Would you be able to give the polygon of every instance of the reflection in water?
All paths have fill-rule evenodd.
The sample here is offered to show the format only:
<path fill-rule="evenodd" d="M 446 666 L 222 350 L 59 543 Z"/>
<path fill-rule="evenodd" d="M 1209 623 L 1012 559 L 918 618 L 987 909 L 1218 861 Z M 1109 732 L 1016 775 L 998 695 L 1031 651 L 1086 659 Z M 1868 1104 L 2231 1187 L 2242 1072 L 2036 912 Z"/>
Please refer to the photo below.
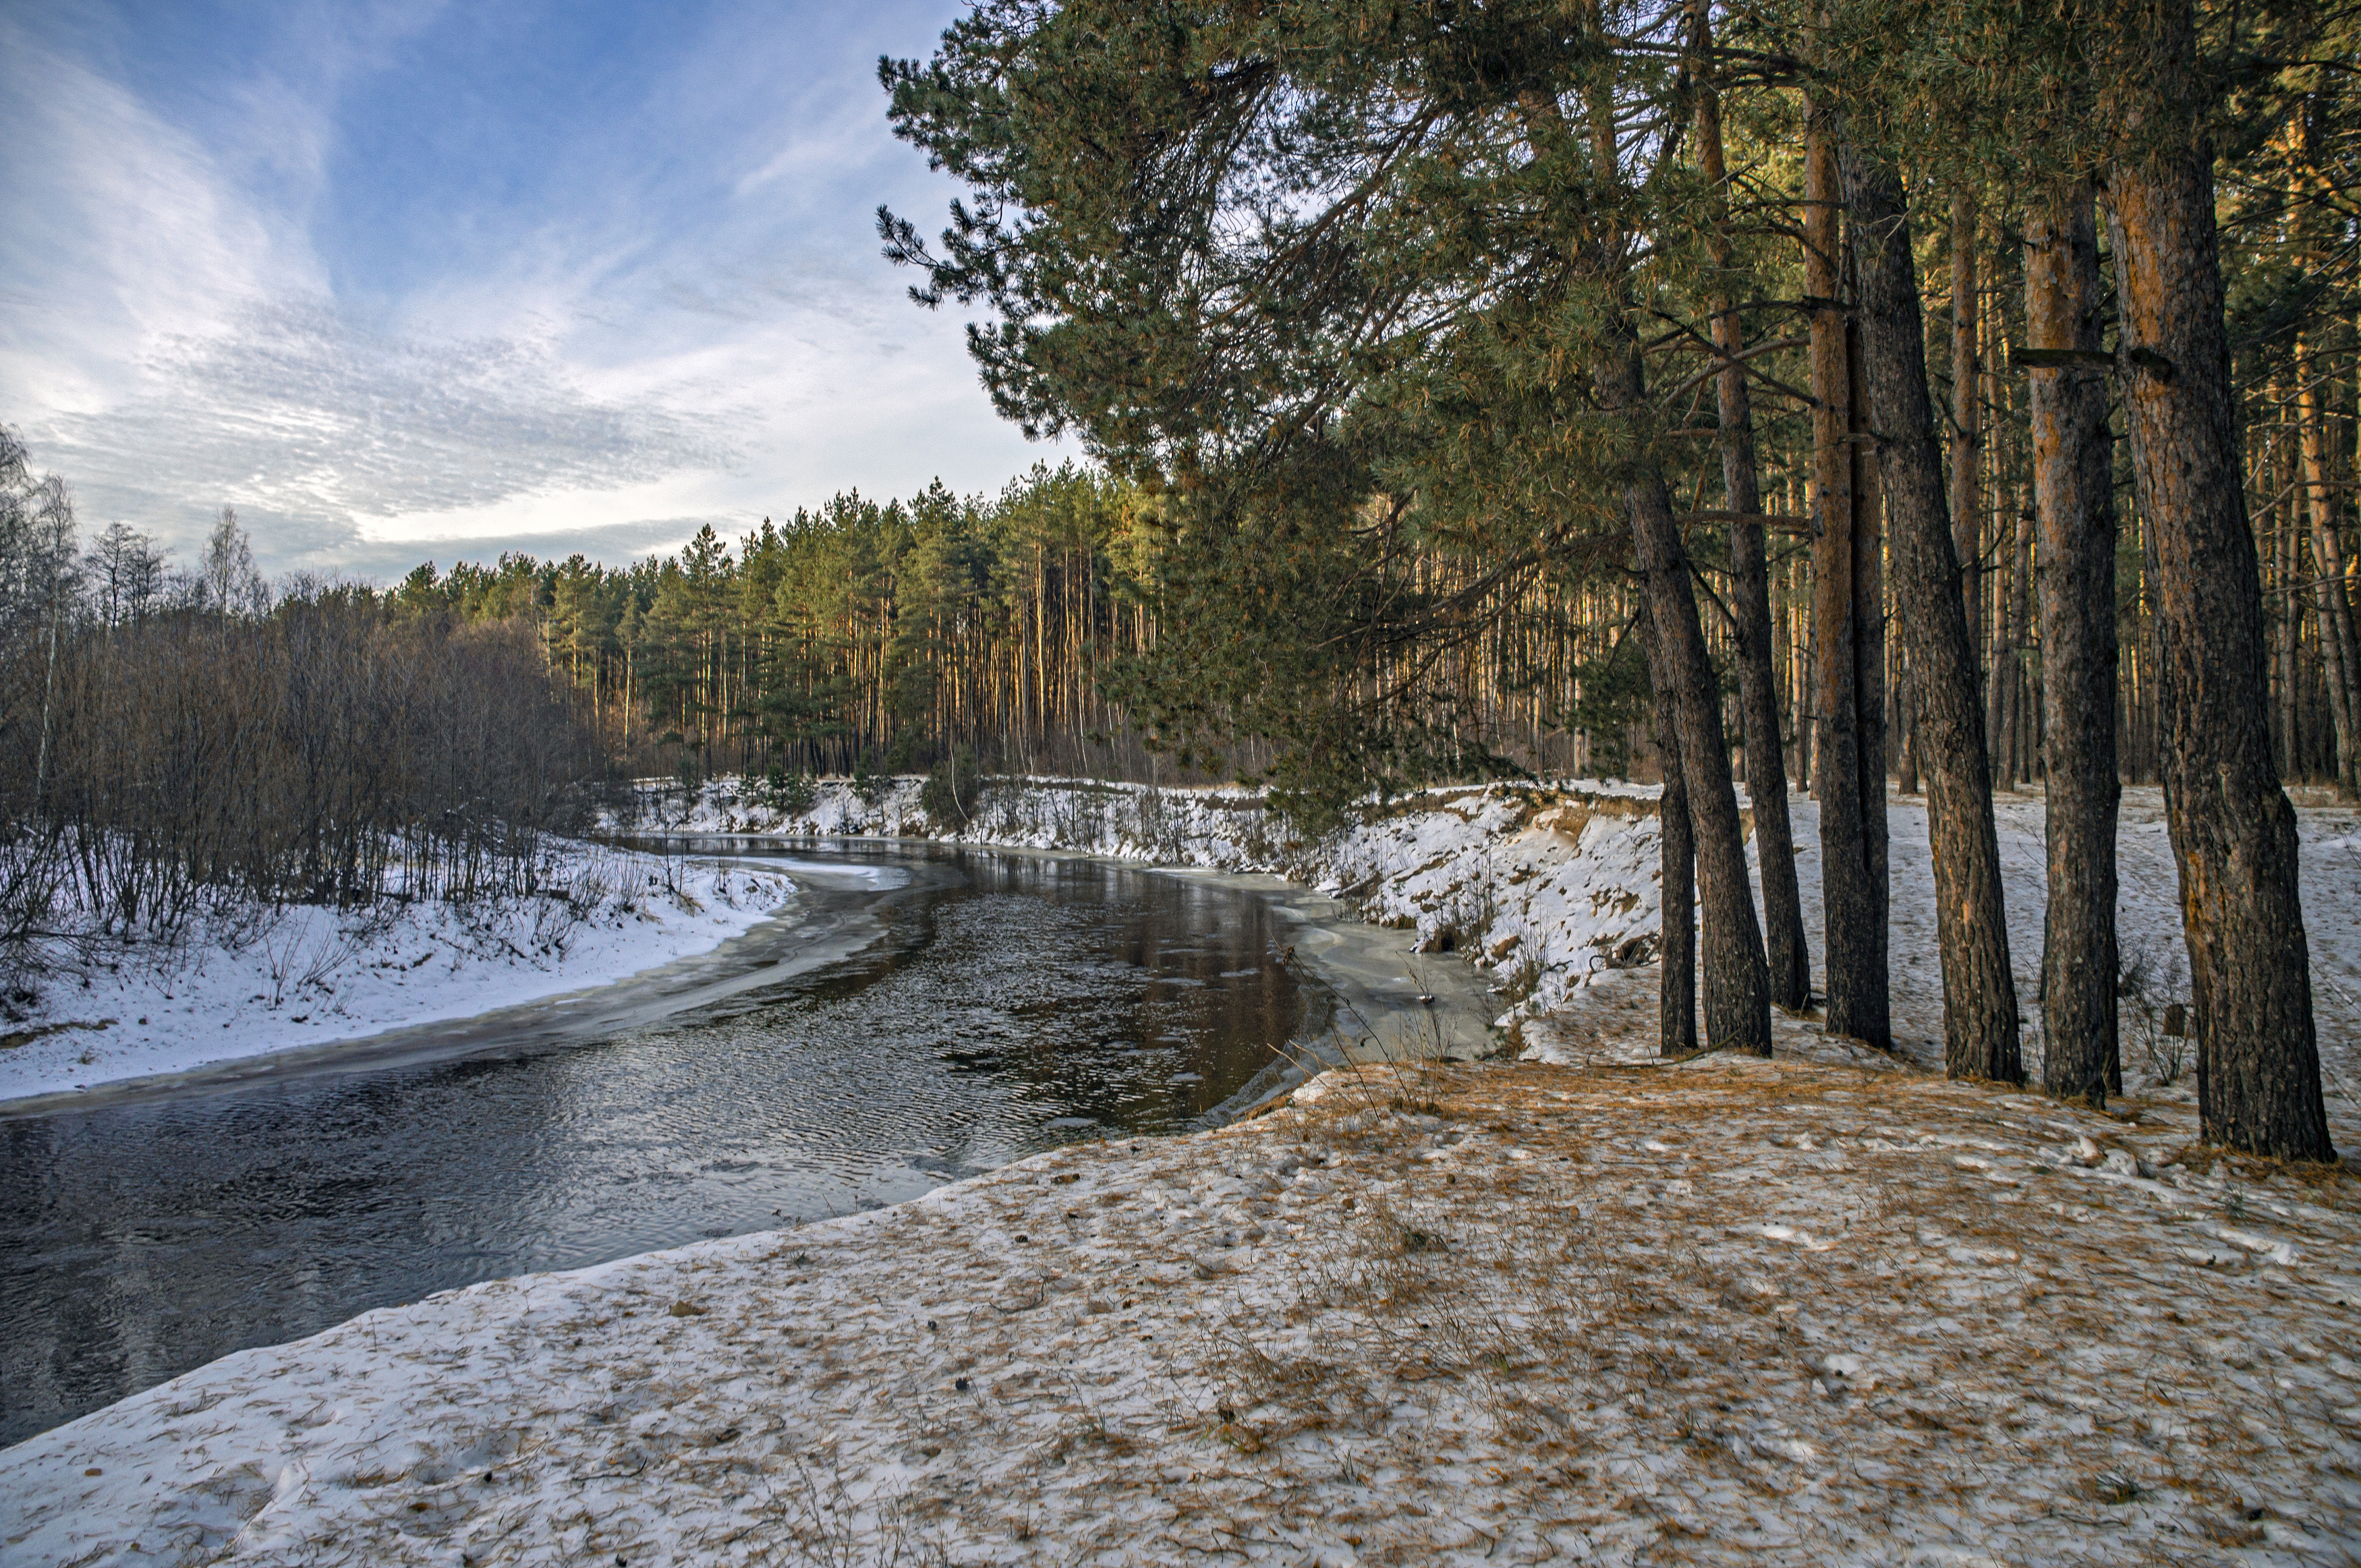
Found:
<path fill-rule="evenodd" d="M 945 1179 L 1078 1138 L 1176 1130 L 1254 1075 L 1299 1022 L 1300 998 L 1277 961 L 1261 907 L 1235 894 L 1170 878 L 1077 862 L 970 855 L 964 881 L 901 894 L 887 941 L 860 960 L 588 1045 L 488 1052 L 456 1061 L 329 1075 L 0 1122 L 0 1442 L 12 1442 L 242 1346 L 295 1339 L 358 1312 L 489 1277 L 565 1267 L 915 1196 Z"/>

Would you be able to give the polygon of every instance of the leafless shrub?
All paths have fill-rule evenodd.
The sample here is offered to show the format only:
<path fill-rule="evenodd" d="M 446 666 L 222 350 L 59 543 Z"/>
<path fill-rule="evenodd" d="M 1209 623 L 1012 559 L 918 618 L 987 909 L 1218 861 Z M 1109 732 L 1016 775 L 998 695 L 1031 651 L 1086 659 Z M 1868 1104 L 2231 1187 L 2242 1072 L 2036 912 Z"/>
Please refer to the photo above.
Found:
<path fill-rule="evenodd" d="M 265 609 L 245 589 L 198 607 L 159 607 L 141 586 L 137 541 L 112 539 L 96 557 L 104 596 L 20 604 L 0 617 L 0 968 L 38 968 L 47 944 L 111 938 L 168 941 L 190 919 L 241 903 L 256 913 L 302 905 L 350 913 L 419 898 L 464 904 L 538 896 L 549 861 L 544 834 L 585 821 L 604 765 L 576 698 L 553 677 L 531 629 L 398 615 L 368 589 L 313 583 Z M 337 966 L 343 925 L 300 922 L 242 934 L 286 945 L 270 960 L 280 999 Z"/>
<path fill-rule="evenodd" d="M 2125 943 L 2120 951 L 2118 989 L 2120 1025 L 2131 1055 L 2158 1084 L 2169 1087 L 2179 1080 L 2189 1060 L 2191 1040 L 2185 1025 L 2186 1003 L 2175 999 L 2181 987 L 2183 959 L 2177 946 L 2147 935 Z"/>
<path fill-rule="evenodd" d="M 1499 917 L 1499 890 L 1490 876 L 1481 872 L 1452 891 L 1450 900 L 1439 913 L 1434 923 L 1417 946 L 1418 951 L 1458 953 L 1476 963 L 1484 960 L 1483 943 Z"/>
<path fill-rule="evenodd" d="M 341 917 L 333 910 L 302 907 L 269 909 L 262 915 L 257 938 L 264 950 L 271 988 L 267 1005 L 274 1011 L 308 990 L 327 991 L 332 978 L 356 959 L 385 928 L 389 913 L 380 907 Z"/>
<path fill-rule="evenodd" d="M 1510 1004 L 1521 1003 L 1533 995 L 1546 969 L 1542 951 L 1530 933 L 1520 933 L 1504 966 L 1499 970 L 1499 992 Z"/>

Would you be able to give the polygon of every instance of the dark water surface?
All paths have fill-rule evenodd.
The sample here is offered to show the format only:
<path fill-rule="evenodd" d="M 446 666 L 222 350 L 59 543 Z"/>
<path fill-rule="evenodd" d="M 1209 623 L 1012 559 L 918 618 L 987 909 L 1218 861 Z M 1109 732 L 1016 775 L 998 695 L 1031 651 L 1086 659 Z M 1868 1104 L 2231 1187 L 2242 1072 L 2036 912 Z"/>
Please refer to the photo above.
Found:
<path fill-rule="evenodd" d="M 302 1337 L 362 1311 L 488 1278 L 561 1268 L 913 1197 L 944 1179 L 1082 1137 L 1180 1129 L 1254 1076 L 1301 1022 L 1303 1001 L 1279 961 L 1265 910 L 1245 895 L 1174 878 L 1077 861 L 910 851 L 883 895 L 886 937 L 858 958 L 603 1037 L 557 1043 L 533 1032 L 456 1059 L 343 1071 L 0 1120 L 0 1443 L 14 1442 L 236 1349 Z M 804 862 L 895 867 L 899 852 L 796 850 Z"/>

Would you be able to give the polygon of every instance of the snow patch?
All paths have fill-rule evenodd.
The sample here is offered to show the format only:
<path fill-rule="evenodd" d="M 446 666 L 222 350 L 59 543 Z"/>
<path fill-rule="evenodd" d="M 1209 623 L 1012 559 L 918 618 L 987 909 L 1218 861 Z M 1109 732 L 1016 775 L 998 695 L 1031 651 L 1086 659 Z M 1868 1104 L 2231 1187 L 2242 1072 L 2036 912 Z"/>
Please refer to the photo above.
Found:
<path fill-rule="evenodd" d="M 171 945 L 108 943 L 46 973 L 37 1000 L 0 1028 L 0 1101 L 76 1090 L 454 1019 L 607 983 L 712 948 L 785 908 L 795 887 L 785 867 L 651 854 L 572 841 L 554 841 L 542 893 L 465 907 L 423 900 L 348 911 L 306 905 L 199 921 Z"/>

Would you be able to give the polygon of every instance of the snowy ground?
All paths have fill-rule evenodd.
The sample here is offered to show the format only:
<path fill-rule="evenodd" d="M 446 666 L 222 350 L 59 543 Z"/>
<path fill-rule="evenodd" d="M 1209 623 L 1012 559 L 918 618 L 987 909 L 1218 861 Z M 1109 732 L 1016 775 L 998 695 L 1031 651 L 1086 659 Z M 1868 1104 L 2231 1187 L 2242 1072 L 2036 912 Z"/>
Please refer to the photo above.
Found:
<path fill-rule="evenodd" d="M 459 1292 L 363 1317 L 298 1345 L 242 1353 L 0 1454 L 0 1541 L 12 1563 L 2350 1563 L 2361 1547 L 2361 1193 L 2346 1173 L 2301 1176 L 2190 1151 L 2187 1113 L 2168 1105 L 2123 1121 L 1912 1075 L 1709 1058 L 1678 1069 L 1510 1065 L 1329 1073 L 1272 1114 L 1194 1138 L 1071 1148 L 990 1173 L 895 1209 Z"/>
<path fill-rule="evenodd" d="M 2194 1103 L 2193 1040 L 2165 1034 L 2168 1009 L 2189 999 L 2187 963 L 2179 924 L 2177 883 L 2159 790 L 2150 785 L 2125 790 L 2118 833 L 2119 941 L 2127 974 L 2120 1024 L 2126 1088 L 2154 1099 Z M 2339 1147 L 2361 1151 L 2361 809 L 2321 803 L 2300 807 L 2301 888 L 2313 976 L 2315 1014 L 2331 1125 Z M 1896 1046 L 1920 1067 L 1941 1070 L 1941 986 L 1924 801 L 1889 797 L 1891 851 L 1891 997 Z M 1597 974 L 1588 986 L 1567 989 L 1552 1016 L 1526 1027 L 1531 1059 L 1563 1063 L 1630 1057 L 1634 1046 L 1653 1050 L 1658 972 L 1653 968 Z M 2031 1078 L 2040 1081 L 2040 1013 L 2036 996 L 2046 882 L 2043 804 L 2038 795 L 2003 793 L 1995 803 L 2012 957 Z M 1817 803 L 1793 798 L 1802 899 L 1817 975 L 1821 914 Z M 1811 1021 L 1773 1017 L 1783 1044 L 1829 1059 L 1851 1055 L 1820 1037 Z"/>
<path fill-rule="evenodd" d="M 467 910 L 425 902 L 353 914 L 302 906 L 274 916 L 201 927 L 171 948 L 115 948 L 49 974 L 27 1016 L 0 1025 L 0 1101 L 67 1091 L 474 1014 L 533 999 L 598 985 L 715 946 L 766 917 L 793 897 L 792 883 L 778 872 L 575 844 L 559 849 L 549 870 L 550 894 Z"/>

